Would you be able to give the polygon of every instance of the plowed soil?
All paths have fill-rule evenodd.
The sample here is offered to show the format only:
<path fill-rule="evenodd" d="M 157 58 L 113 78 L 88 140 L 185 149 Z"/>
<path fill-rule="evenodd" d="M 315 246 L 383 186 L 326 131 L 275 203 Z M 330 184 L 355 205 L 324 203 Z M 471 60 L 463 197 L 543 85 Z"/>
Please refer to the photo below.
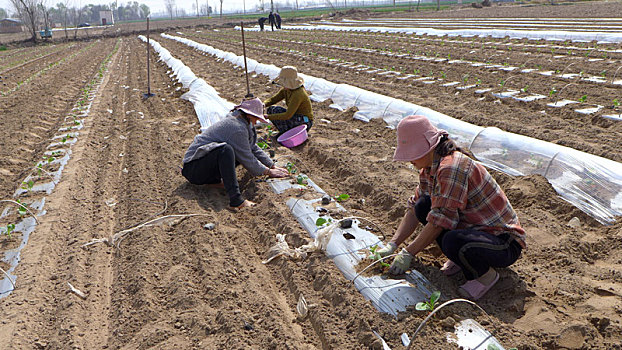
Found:
<path fill-rule="evenodd" d="M 278 233 L 287 234 L 288 245 L 298 247 L 310 239 L 288 210 L 283 197 L 273 194 L 266 182 L 237 168 L 243 195 L 259 204 L 256 208 L 235 213 L 227 210 L 228 200 L 223 190 L 191 185 L 177 172 L 183 155 L 199 128 L 192 104 L 179 98 L 184 91 L 169 76 L 168 68 L 151 55 L 150 84 L 154 97 L 143 99 L 148 86 L 144 43 L 133 36 L 122 40 L 92 106 L 60 183 L 46 200 L 46 211 L 23 252 L 17 271 L 17 288 L 0 299 L 0 349 L 383 349 L 373 330 L 383 337 L 393 349 L 404 348 L 399 338 L 403 331 L 411 335 L 427 314 L 411 309 L 395 318 L 378 312 L 339 272 L 331 260 L 319 252 L 301 260 L 276 259 L 268 264 L 261 263 Z M 492 171 L 511 202 L 528 234 L 528 248 L 515 265 L 501 271 L 501 281 L 478 303 L 492 318 L 492 322 L 468 306 L 447 307 L 431 320 L 415 341 L 419 349 L 449 349 L 445 336 L 461 318 L 475 318 L 506 346 L 522 349 L 618 349 L 622 347 L 622 222 L 606 227 L 558 197 L 547 180 L 539 176 L 512 177 Z M 327 101 L 313 104 L 316 121 L 308 142 L 292 150 L 277 146 L 276 157 L 292 159 L 300 169 L 330 194 L 348 193 L 352 197 L 343 204 L 350 214 L 371 218 L 391 237 L 418 182 L 416 173 L 405 164 L 391 162 L 396 135 L 381 121 L 362 122 L 351 118 L 355 110 L 337 111 Z M 593 122 L 597 117 L 577 117 L 568 110 L 550 113 L 550 118 L 534 117 L 542 107 L 486 97 L 455 95 L 455 89 L 411 84 L 327 65 L 315 59 L 301 59 L 264 46 L 271 42 L 251 33 L 247 54 L 262 63 L 297 65 L 303 73 L 353 85 L 423 105 L 477 125 L 492 126 L 562 144 L 619 161 L 620 124 Z M 76 64 L 63 64 L 1 100 L 3 129 L 17 137 L 2 143 L 2 192 L 9 199 L 65 116 L 116 40 L 97 41 L 88 53 L 75 56 Z M 152 36 L 229 101 L 238 102 L 247 94 L 243 70 L 164 38 Z M 437 247 L 428 247 L 412 265 L 441 290 L 443 300 L 458 297 L 457 287 L 464 282 L 463 277 L 444 277 L 438 270 L 444 260 Z M 115 248 L 102 243 L 81 247 L 92 239 L 104 238 L 159 216 L 200 213 L 188 218 L 175 217 L 155 225 L 132 230 Z M 251 74 L 250 90 L 263 100 L 277 91 L 266 76 Z M 241 55 L 240 45 L 226 40 L 237 32 L 225 29 L 208 44 Z M 301 294 L 313 306 L 305 319 L 296 314 L 296 304 Z M 411 62 L 382 57 L 377 65 L 402 64 L 412 69 Z M 87 295 L 84 299 L 69 291 L 68 282 Z M 360 42 L 361 36 L 341 34 L 346 42 Z M 286 40 L 287 32 L 268 36 L 272 40 Z M 574 216 L 581 220 L 578 229 L 567 225 Z M 487 72 L 476 71 L 484 79 Z"/>

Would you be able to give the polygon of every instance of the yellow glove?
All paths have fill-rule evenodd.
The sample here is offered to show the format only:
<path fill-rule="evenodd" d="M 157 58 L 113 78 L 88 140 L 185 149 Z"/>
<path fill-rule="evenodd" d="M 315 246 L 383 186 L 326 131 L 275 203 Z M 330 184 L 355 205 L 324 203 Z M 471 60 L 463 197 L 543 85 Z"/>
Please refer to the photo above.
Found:
<path fill-rule="evenodd" d="M 398 275 L 402 274 L 408 270 L 412 261 L 413 257 L 404 247 L 400 252 L 395 258 L 389 269 L 389 273 L 394 275 Z"/>

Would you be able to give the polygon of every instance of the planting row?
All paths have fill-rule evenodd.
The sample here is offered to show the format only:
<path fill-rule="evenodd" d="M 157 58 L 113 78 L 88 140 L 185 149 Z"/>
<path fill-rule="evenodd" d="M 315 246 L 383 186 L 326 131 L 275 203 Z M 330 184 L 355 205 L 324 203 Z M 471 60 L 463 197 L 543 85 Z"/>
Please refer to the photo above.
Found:
<path fill-rule="evenodd" d="M 539 96 L 557 99 L 562 91 L 566 97 L 577 101 L 581 98 L 592 103 L 614 108 L 616 99 L 620 100 L 619 93 L 622 86 L 622 78 L 613 80 L 607 78 L 605 72 L 611 71 L 612 77 L 615 71 L 600 68 L 602 75 L 594 76 L 583 71 L 573 72 L 576 68 L 593 64 L 573 62 L 569 64 L 559 65 L 555 71 L 535 68 L 525 68 L 525 63 L 518 66 L 510 65 L 507 61 L 502 64 L 496 64 L 489 62 L 453 59 L 451 53 L 444 57 L 412 54 L 395 53 L 390 49 L 379 51 L 373 49 L 344 45 L 333 45 L 314 43 L 281 41 L 266 47 L 273 50 L 277 48 L 281 50 L 297 52 L 340 62 L 347 62 L 351 65 L 359 65 L 356 69 L 396 75 L 407 78 L 415 78 L 423 76 L 434 79 L 439 79 L 454 84 L 461 83 L 465 85 L 476 84 L 481 87 L 493 87 L 499 89 L 509 86 L 529 92 L 535 91 Z M 450 66 L 464 63 L 475 68 L 466 73 L 462 70 Z M 539 80 L 539 84 L 547 87 L 545 91 L 539 91 L 530 80 Z M 599 95 L 595 96 L 586 91 L 581 91 L 587 87 L 599 90 Z M 262 47 L 265 40 L 260 39 L 253 42 Z M 522 78 L 519 73 L 536 75 L 532 77 Z M 604 90 L 596 85 L 608 84 L 608 90 Z M 522 53 L 515 53 L 511 56 L 522 56 Z M 379 59 L 378 55 L 386 56 L 386 59 Z M 384 66 L 378 66 L 379 61 L 383 62 Z M 612 68 L 611 64 L 605 64 L 606 67 Z M 249 34 L 249 42 L 254 37 Z M 572 95 L 576 90 L 579 95 Z M 343 53 L 339 51 L 351 51 Z"/>
<path fill-rule="evenodd" d="M 390 69 L 380 67 L 376 67 L 343 60 L 319 55 L 314 52 L 297 51 L 293 49 L 282 51 L 291 55 L 293 53 L 303 57 L 310 54 L 315 58 L 344 67 L 379 75 L 393 75 L 400 79 L 410 79 L 425 84 L 430 84 L 437 82 L 445 87 L 452 86 L 459 90 L 464 90 L 472 88 L 479 94 L 491 91 L 491 88 L 482 88 L 483 84 L 482 80 L 476 76 L 472 78 L 468 73 L 462 76 L 461 80 L 455 81 L 449 79 L 449 75 L 456 75 L 454 71 L 450 69 L 446 72 L 441 70 L 436 78 L 434 70 L 427 74 L 421 73 L 419 68 L 412 69 L 414 74 L 405 74 L 406 70 L 397 71 L 393 65 Z M 461 60 L 434 59 L 423 56 L 414 56 L 389 53 L 380 53 L 387 56 L 393 56 L 400 59 L 408 59 L 426 61 L 443 62 L 447 64 L 469 64 L 473 67 L 482 67 L 488 69 L 499 69 L 503 71 L 512 71 L 516 70 L 520 73 L 537 73 L 547 77 L 552 75 L 553 71 L 542 71 L 530 69 L 521 69 L 511 66 L 468 62 Z M 528 85 L 524 85 L 520 90 L 501 91 L 493 95 L 500 98 L 511 97 L 519 101 L 527 102 L 547 98 L 557 100 L 566 87 L 577 84 L 569 83 L 558 89 L 554 86 L 548 91 L 548 96 L 536 93 Z M 561 107 L 568 106 L 582 102 L 580 107 L 572 106 L 576 112 L 586 114 L 596 113 L 602 109 L 603 105 L 587 105 L 588 94 L 584 94 L 575 100 L 565 100 L 547 103 L 547 107 Z M 620 99 L 616 97 L 608 103 L 602 116 L 616 120 L 621 119 L 622 108 L 620 108 Z M 578 78 L 582 81 L 602 83 L 607 82 L 601 77 L 588 76 L 581 74 L 559 74 L 563 78 L 567 80 Z M 514 76 L 510 76 L 506 79 L 502 78 L 498 85 L 502 90 Z M 345 50 L 356 51 L 366 51 L 367 49 L 346 48 Z M 622 85 L 622 79 L 611 85 Z M 322 47 L 328 46 L 323 44 L 313 44 Z M 254 44 L 258 47 L 265 47 L 264 45 Z M 480 76 L 487 76 L 482 71 Z"/>
<path fill-rule="evenodd" d="M 70 61 L 78 56 L 87 52 L 97 43 L 93 42 L 78 49 L 76 44 L 74 52 L 59 51 L 59 53 L 51 54 L 50 57 L 45 57 L 49 60 L 38 62 L 34 65 L 32 61 L 27 65 L 19 67 L 19 71 L 13 69 L 11 72 L 3 81 L 6 88 L 0 91 L 0 96 L 8 96 L 32 81 L 33 79 L 38 78 L 46 74 L 50 70 Z M 51 57 L 53 56 L 61 56 L 59 57 Z"/>
<path fill-rule="evenodd" d="M 24 169 L 26 175 L 12 197 L 13 203 L 4 207 L 0 214 L 0 239 L 3 252 L 2 263 L 10 268 L 5 269 L 5 278 L 0 281 L 0 297 L 6 297 L 16 286 L 16 277 L 13 273 L 20 259 L 21 250 L 27 245 L 30 234 L 35 230 L 37 222 L 35 216 L 44 215 L 45 197 L 50 194 L 61 178 L 62 172 L 71 155 L 71 147 L 76 141 L 87 117 L 93 100 L 102 81 L 110 59 L 117 50 L 120 43 L 120 39 L 111 52 L 100 62 L 96 73 L 82 89 L 79 98 L 74 104 L 69 114 L 64 117 L 57 132 L 51 139 L 40 159 L 31 169 Z"/>
<path fill-rule="evenodd" d="M 578 107 L 553 108 L 546 106 L 560 98 L 558 94 L 548 95 L 551 87 L 543 84 L 539 79 L 535 81 L 530 80 L 533 76 L 525 74 L 506 79 L 505 89 L 501 90 L 501 86 L 491 82 L 489 77 L 500 73 L 484 73 L 479 68 L 461 64 L 452 65 L 451 69 L 435 66 L 437 72 L 444 71 L 457 71 L 460 77 L 467 77 L 468 81 L 464 84 L 464 79 L 452 81 L 443 80 L 441 84 L 455 85 L 438 88 L 438 84 L 429 84 L 424 82 L 440 81 L 439 77 L 432 79 L 428 77 L 405 79 L 390 71 L 377 71 L 370 74 L 362 73 L 374 71 L 350 62 L 350 68 L 334 67 L 341 63 L 334 58 L 332 63 L 315 59 L 313 55 L 305 57 L 295 53 L 282 53 L 275 50 L 248 45 L 249 57 L 262 57 L 275 63 L 290 64 L 296 62 L 302 72 L 319 77 L 327 77 L 326 68 L 331 67 L 330 80 L 337 83 L 345 83 L 386 95 L 390 91 L 391 96 L 431 108 L 468 122 L 480 125 L 493 125 L 508 131 L 562 144 L 567 146 L 615 160 L 622 160 L 622 155 L 615 150 L 617 146 L 602 135 L 610 134 L 612 140 L 621 126 L 602 118 L 592 120 L 591 116 L 583 116 L 574 111 Z M 509 88 L 527 90 L 523 95 L 533 95 L 532 91 L 538 92 L 542 90 L 547 98 L 528 103 L 507 99 L 500 99 L 490 94 L 482 95 L 481 89 L 492 89 L 496 93 L 505 91 Z M 198 41 L 214 44 L 227 51 L 242 54 L 241 49 L 235 44 L 210 37 L 210 41 L 203 39 Z M 568 139 L 560 136 L 560 129 L 575 130 L 585 136 L 583 139 Z M 584 104 L 590 102 L 605 89 L 593 88 L 594 95 L 586 91 L 576 97 L 577 101 L 586 95 Z M 511 121 L 521 119 L 524 115 L 531 115 L 532 119 L 528 125 Z M 564 96 L 577 86 L 556 87 Z M 355 60 L 362 55 L 358 53 L 351 53 L 346 57 Z M 612 95 L 606 106 L 612 107 L 616 98 Z M 477 86 L 477 79 L 488 79 L 488 84 L 481 83 Z M 613 108 L 607 108 L 607 114 L 615 114 Z M 460 90 L 455 87 L 463 88 L 470 85 L 470 89 Z M 371 61 L 378 61 L 378 57 L 372 57 Z M 443 65 L 437 62 L 428 64 Z"/>

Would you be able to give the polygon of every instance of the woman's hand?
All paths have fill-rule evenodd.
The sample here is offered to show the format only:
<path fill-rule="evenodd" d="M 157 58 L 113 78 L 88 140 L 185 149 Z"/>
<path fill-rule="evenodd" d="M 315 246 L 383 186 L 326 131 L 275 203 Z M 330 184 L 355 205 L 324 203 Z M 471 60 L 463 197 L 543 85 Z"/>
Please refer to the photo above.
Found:
<path fill-rule="evenodd" d="M 276 168 L 271 168 L 266 170 L 268 171 L 263 174 L 267 175 L 272 178 L 281 178 L 286 177 L 290 174 L 289 173 L 286 169 L 275 167 Z"/>
<path fill-rule="evenodd" d="M 287 172 L 289 173 L 287 169 L 280 167 L 276 166 L 276 164 L 273 164 L 271 168 L 272 169 L 276 169 Z"/>

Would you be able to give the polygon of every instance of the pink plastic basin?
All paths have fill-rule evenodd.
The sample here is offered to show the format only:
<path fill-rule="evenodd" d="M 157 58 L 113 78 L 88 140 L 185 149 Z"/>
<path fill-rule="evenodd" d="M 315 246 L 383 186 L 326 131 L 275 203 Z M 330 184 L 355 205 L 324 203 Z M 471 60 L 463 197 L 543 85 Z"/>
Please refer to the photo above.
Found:
<path fill-rule="evenodd" d="M 278 137 L 277 141 L 287 148 L 291 148 L 299 145 L 306 141 L 308 137 L 306 129 L 307 129 L 307 124 L 303 124 L 287 131 Z"/>

